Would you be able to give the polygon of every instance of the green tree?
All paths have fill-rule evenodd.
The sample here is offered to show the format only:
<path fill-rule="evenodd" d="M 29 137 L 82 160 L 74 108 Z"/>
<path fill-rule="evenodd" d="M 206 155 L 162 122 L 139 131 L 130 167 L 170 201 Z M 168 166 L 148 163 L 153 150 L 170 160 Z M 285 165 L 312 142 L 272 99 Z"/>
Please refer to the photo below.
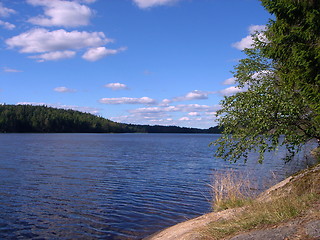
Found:
<path fill-rule="evenodd" d="M 269 21 L 267 28 L 264 32 L 254 34 L 254 42 L 253 47 L 244 50 L 247 57 L 241 60 L 235 68 L 234 75 L 237 80 L 238 87 L 244 89 L 244 91 L 225 98 L 222 102 L 222 108 L 218 113 L 220 124 L 224 129 L 223 135 L 213 144 L 218 145 L 217 156 L 230 161 L 236 161 L 242 157 L 246 162 L 249 151 L 257 151 L 261 154 L 258 160 L 262 163 L 265 151 L 273 151 L 280 145 L 285 145 L 291 156 L 298 151 L 304 143 L 313 138 L 320 139 L 320 1 L 314 0 L 261 0 L 262 4 L 275 18 Z"/>

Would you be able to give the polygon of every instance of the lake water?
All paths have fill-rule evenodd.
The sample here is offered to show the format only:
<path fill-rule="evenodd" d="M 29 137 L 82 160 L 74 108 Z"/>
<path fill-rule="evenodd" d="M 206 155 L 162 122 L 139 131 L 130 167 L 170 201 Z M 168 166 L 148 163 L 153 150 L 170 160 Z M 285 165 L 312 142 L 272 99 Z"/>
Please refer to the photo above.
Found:
<path fill-rule="evenodd" d="M 271 180 L 274 173 L 280 180 L 293 171 L 303 167 L 302 161 L 286 164 L 278 158 L 285 154 L 281 150 L 276 154 L 268 154 L 264 164 L 257 164 L 254 155 L 248 164 L 231 164 L 213 157 L 214 148 L 207 145 L 216 139 L 218 135 L 162 134 L 0 134 L 0 239 L 140 239 L 164 228 L 210 211 L 210 191 L 209 186 L 213 172 L 230 168 L 250 173 L 251 178 L 256 179 L 260 182 Z M 299 156 L 304 159 L 307 150 Z"/>

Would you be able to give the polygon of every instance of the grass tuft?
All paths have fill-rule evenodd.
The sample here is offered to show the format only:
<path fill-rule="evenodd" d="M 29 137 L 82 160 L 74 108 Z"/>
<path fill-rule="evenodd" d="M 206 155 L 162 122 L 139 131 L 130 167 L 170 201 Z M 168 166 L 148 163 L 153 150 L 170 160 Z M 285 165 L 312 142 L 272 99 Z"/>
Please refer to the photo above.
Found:
<path fill-rule="evenodd" d="M 213 198 L 212 201 L 213 202 L 212 207 L 214 211 L 219 211 L 231 208 L 241 207 L 247 204 L 251 201 L 253 196 L 252 185 L 247 177 L 240 173 L 233 170 L 229 170 L 224 172 L 218 172 L 213 175 L 213 180 L 210 186 L 212 193 Z"/>
<path fill-rule="evenodd" d="M 209 224 L 207 228 L 203 233 L 209 239 L 221 239 L 225 237 L 233 235 L 239 232 L 276 224 L 292 219 L 302 214 L 314 204 L 319 199 L 320 191 L 319 187 L 320 177 L 320 168 L 316 168 L 319 170 L 304 173 L 294 181 L 291 182 L 282 189 L 278 189 L 275 193 L 270 195 L 270 198 L 266 201 L 261 201 L 257 199 L 246 200 L 244 204 L 240 204 L 244 207 L 242 211 L 231 219 L 216 221 Z M 240 191 L 243 187 L 237 180 L 240 180 L 234 172 L 226 173 L 220 175 L 220 179 L 215 175 L 215 181 L 212 185 L 215 194 L 214 201 L 214 210 L 221 209 L 234 205 L 239 205 L 239 201 L 238 199 L 248 199 L 248 194 Z M 251 185 L 244 181 L 246 190 Z M 233 188 L 227 184 L 234 184 Z M 239 181 L 243 183 L 243 178 Z M 218 183 L 223 184 L 219 187 Z M 227 198 L 231 196 L 231 200 Z"/>

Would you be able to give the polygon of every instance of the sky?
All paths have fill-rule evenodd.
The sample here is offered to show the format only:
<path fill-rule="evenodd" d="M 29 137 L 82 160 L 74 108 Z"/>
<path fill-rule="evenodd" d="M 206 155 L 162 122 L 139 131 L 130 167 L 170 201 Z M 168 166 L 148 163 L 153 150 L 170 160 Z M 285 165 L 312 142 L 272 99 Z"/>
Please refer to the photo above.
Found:
<path fill-rule="evenodd" d="M 220 101 L 224 98 L 242 90 L 235 87 L 234 79 L 231 72 L 240 59 L 245 57 L 243 49 L 251 46 L 252 42 L 251 34 L 258 30 L 263 30 L 270 16 L 258 0 L 0 0 L 0 104 L 22 104 L 43 105 L 92 113 L 117 122 L 156 125 L 173 125 L 185 127 L 208 128 L 217 125 L 216 111 L 221 108 Z"/>

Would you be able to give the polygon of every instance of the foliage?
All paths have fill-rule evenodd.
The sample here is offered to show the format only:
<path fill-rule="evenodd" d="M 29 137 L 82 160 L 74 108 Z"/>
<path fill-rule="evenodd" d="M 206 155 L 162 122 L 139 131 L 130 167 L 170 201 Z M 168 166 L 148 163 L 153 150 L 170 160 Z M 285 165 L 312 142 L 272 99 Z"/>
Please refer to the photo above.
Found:
<path fill-rule="evenodd" d="M 144 133 L 214 133 L 219 131 L 218 127 L 207 129 L 185 128 L 174 126 L 160 126 L 138 125 L 118 123 L 87 113 L 71 110 L 58 109 L 44 106 L 18 105 L 0 105 L 0 132 L 24 132 L 47 133 L 131 133 L 135 132 Z"/>
<path fill-rule="evenodd" d="M 263 162 L 264 152 L 274 150 L 280 145 L 285 145 L 289 152 L 288 160 L 304 143 L 313 138 L 320 139 L 320 3 L 316 1 L 308 1 L 262 0 L 262 4 L 269 12 L 275 16 L 275 20 L 270 20 L 266 31 L 254 35 L 254 43 L 253 48 L 243 50 L 248 57 L 241 60 L 235 68 L 234 76 L 237 80 L 238 87 L 245 90 L 222 100 L 222 108 L 218 113 L 220 125 L 224 127 L 223 135 L 214 144 L 219 146 L 215 156 L 234 162 L 242 157 L 246 162 L 249 152 L 256 151 L 260 152 L 259 162 Z"/>
<path fill-rule="evenodd" d="M 43 106 L 19 105 L 0 105 L 0 132 L 120 132 L 126 127 L 109 120 L 86 113 L 70 110 L 57 109 L 49 107 Z"/>

